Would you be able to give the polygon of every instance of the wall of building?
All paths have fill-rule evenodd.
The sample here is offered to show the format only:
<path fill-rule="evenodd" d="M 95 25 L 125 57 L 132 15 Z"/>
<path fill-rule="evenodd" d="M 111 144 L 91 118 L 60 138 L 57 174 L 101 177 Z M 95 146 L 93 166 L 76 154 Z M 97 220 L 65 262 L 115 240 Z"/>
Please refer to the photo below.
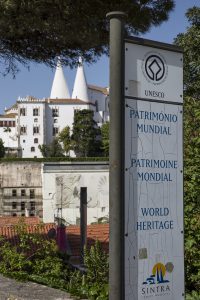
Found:
<path fill-rule="evenodd" d="M 55 217 L 61 217 L 61 207 L 62 209 L 62 216 L 68 224 L 78 224 L 80 220 L 80 187 L 87 187 L 87 223 L 89 224 L 96 221 L 100 218 L 109 216 L 109 176 L 108 163 L 96 163 L 91 162 L 85 163 L 76 163 L 44 163 L 43 168 L 43 220 L 45 223 L 54 222 Z"/>
<path fill-rule="evenodd" d="M 4 147 L 8 148 L 17 149 L 18 145 L 17 134 L 16 119 L 15 117 L 11 118 L 6 118 L 6 115 L 2 117 L 0 117 L 0 137 L 3 141 L 4 143 Z"/>
<path fill-rule="evenodd" d="M 62 131 L 63 128 L 67 126 L 72 127 L 74 119 L 74 110 L 78 110 L 87 109 L 88 105 L 76 105 L 64 103 L 52 103 L 50 104 L 46 103 L 46 142 L 47 144 L 51 143 L 54 137 L 53 132 L 53 127 L 58 128 L 58 132 Z M 52 115 L 53 109 L 57 109 L 58 111 L 58 116 L 54 116 Z"/>
<path fill-rule="evenodd" d="M 37 101 L 33 101 L 33 103 L 24 101 L 23 102 L 23 98 L 18 104 L 18 125 L 19 143 L 21 150 L 22 157 L 42 157 L 42 155 L 38 147 L 39 145 L 44 144 L 44 127 L 45 103 Z M 21 128 L 23 127 L 26 128 L 26 132 L 22 132 Z M 34 115 L 34 110 L 38 110 L 38 115 Z M 21 111 L 23 108 L 25 111 L 25 115 L 22 114 Z M 34 129 L 39 128 L 39 132 L 35 131 L 34 133 Z"/>
<path fill-rule="evenodd" d="M 42 184 L 41 167 L 41 163 L 31 162 L 7 162 L 3 163 L 0 163 L 0 215 L 8 215 L 12 216 L 15 215 L 20 216 L 27 215 L 34 215 L 42 217 Z"/>

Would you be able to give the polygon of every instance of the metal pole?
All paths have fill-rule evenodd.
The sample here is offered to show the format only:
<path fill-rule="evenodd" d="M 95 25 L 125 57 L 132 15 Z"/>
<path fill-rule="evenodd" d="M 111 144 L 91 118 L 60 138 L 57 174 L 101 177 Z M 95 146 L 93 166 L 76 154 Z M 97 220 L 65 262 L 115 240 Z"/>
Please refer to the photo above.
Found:
<path fill-rule="evenodd" d="M 124 300 L 124 181 L 124 112 L 124 98 L 123 100 L 124 91 L 124 20 L 127 15 L 122 12 L 111 12 L 106 15 L 110 20 L 110 99 L 110 148 L 109 161 L 110 165 L 109 180 L 109 221 L 110 227 L 109 250 L 109 300 Z"/>
<path fill-rule="evenodd" d="M 81 263 L 84 263 L 84 247 L 86 246 L 87 242 L 87 187 L 81 187 L 80 192 L 80 225 L 81 247 Z"/>

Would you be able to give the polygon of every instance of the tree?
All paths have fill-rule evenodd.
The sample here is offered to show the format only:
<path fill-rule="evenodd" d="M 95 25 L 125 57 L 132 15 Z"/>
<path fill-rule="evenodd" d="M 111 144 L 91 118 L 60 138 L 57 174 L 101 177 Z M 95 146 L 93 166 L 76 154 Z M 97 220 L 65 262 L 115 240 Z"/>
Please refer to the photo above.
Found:
<path fill-rule="evenodd" d="M 16 61 L 26 64 L 28 59 L 40 63 L 42 62 L 49 65 L 55 65 L 55 60 L 58 55 L 62 63 L 72 66 L 77 63 L 80 55 L 88 62 L 92 62 L 97 57 L 104 53 L 107 53 L 108 35 L 108 20 L 106 20 L 106 13 L 119 10 L 127 13 L 127 34 L 136 34 L 140 32 L 146 32 L 153 25 L 157 26 L 163 21 L 167 20 L 170 12 L 174 6 L 174 0 L 134 0 L 95 0 L 91 1 L 87 0 L 83 1 L 79 0 L 62 0 L 58 1 L 52 0 L 5 0 L 0 2 L 0 55 L 6 66 L 6 71 L 16 71 Z"/>
<path fill-rule="evenodd" d="M 62 147 L 59 142 L 57 138 L 56 138 L 48 145 L 39 145 L 39 148 L 44 158 L 45 157 L 62 157 L 64 156 Z"/>
<path fill-rule="evenodd" d="M 73 131 L 72 138 L 73 148 L 77 156 L 82 156 L 86 157 L 91 156 L 98 156 L 100 151 L 100 139 L 98 139 L 99 133 L 100 133 L 98 128 L 97 127 L 96 123 L 93 118 L 93 111 L 84 109 L 85 110 L 75 111 L 74 116 Z"/>
<path fill-rule="evenodd" d="M 103 148 L 104 154 L 105 156 L 109 156 L 109 122 L 107 122 L 103 124 L 101 128 L 102 145 L 102 150 Z"/>
<path fill-rule="evenodd" d="M 71 141 L 70 132 L 70 128 L 71 127 L 67 126 L 59 133 L 58 137 L 58 141 L 60 141 L 63 145 L 64 150 L 66 154 L 71 150 Z"/>
<path fill-rule="evenodd" d="M 1 138 L 0 139 L 0 158 L 4 157 L 5 155 L 5 149 L 4 144 Z"/>
<path fill-rule="evenodd" d="M 179 34 L 175 40 L 175 43 L 183 48 L 184 52 L 184 82 L 185 94 L 195 97 L 196 99 L 200 99 L 200 57 L 199 53 L 200 45 L 200 7 L 193 7 L 187 11 L 186 15 L 191 26 L 187 30 L 187 32 Z"/>
<path fill-rule="evenodd" d="M 186 15 L 189 21 L 191 26 L 187 29 L 186 33 L 180 34 L 176 38 L 175 43 L 183 48 L 184 52 L 184 196 L 185 241 L 185 255 L 186 277 L 186 288 L 189 292 L 193 290 L 200 291 L 200 252 L 199 248 L 200 242 L 200 100 L 200 59 L 199 55 L 200 43 L 200 8 L 194 7 L 187 11 Z"/>

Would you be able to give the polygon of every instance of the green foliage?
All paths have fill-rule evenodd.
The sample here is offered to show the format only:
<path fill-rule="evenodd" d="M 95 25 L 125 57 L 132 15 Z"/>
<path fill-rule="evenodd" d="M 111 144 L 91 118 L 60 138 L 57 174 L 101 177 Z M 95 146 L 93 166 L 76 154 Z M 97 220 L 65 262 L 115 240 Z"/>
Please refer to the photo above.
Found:
<path fill-rule="evenodd" d="M 75 152 L 78 157 L 99 156 L 100 148 L 100 142 L 98 138 L 100 132 L 98 127 L 97 129 L 97 125 L 93 118 L 93 111 L 84 109 L 85 110 L 81 110 L 75 111 L 74 116 L 73 131 L 72 138 L 73 148 Z"/>
<path fill-rule="evenodd" d="M 185 92 L 188 96 L 192 96 L 199 100 L 200 96 L 200 57 L 199 53 L 200 45 L 200 7 L 193 7 L 187 11 L 186 15 L 191 26 L 187 29 L 186 33 L 179 34 L 175 40 L 175 43 L 183 48 L 184 52 L 184 82 Z"/>
<path fill-rule="evenodd" d="M 4 144 L 1 138 L 0 139 L 0 158 L 4 157 L 5 153 L 5 149 Z"/>
<path fill-rule="evenodd" d="M 9 242 L 5 240 L 1 239 L 0 256 L 1 257 L 0 264 L 0 273 L 18 280 L 31 280 L 49 285 L 55 287 L 64 288 L 66 285 L 66 280 L 68 279 L 69 271 L 62 258 L 61 258 L 57 249 L 57 246 L 54 240 L 46 240 L 40 232 L 43 225 L 37 226 L 35 233 L 27 233 L 27 227 L 22 221 L 16 226 L 16 230 L 18 237 L 19 241 L 16 247 Z"/>
<path fill-rule="evenodd" d="M 86 274 L 84 274 L 79 271 L 72 271 L 66 263 L 66 255 L 59 253 L 55 241 L 46 239 L 41 233 L 43 230 L 43 223 L 36 227 L 34 233 L 30 233 L 27 231 L 27 227 L 22 219 L 15 228 L 18 238 L 17 246 L 13 246 L 9 241 L 1 237 L 0 240 L 0 273 L 6 276 L 23 281 L 29 280 L 60 289 L 66 290 L 79 298 L 86 298 L 96 300 L 108 300 L 108 255 L 103 252 L 98 241 L 90 250 L 85 249 L 85 266 L 87 270 Z"/>
<path fill-rule="evenodd" d="M 48 145 L 39 145 L 39 148 L 44 158 L 45 157 L 63 157 L 64 155 L 62 147 L 57 138 L 54 138 L 52 142 Z"/>
<path fill-rule="evenodd" d="M 63 144 L 63 148 L 66 154 L 70 151 L 72 147 L 71 146 L 70 128 L 71 127 L 67 126 L 59 133 L 58 137 L 58 141 L 62 143 Z"/>
<path fill-rule="evenodd" d="M 200 298 L 200 293 L 194 291 L 190 294 L 186 294 L 186 300 L 199 300 Z"/>
<path fill-rule="evenodd" d="M 106 19 L 106 14 L 111 11 L 123 11 L 127 13 L 127 33 L 134 34 L 138 32 L 143 32 L 148 31 L 151 25 L 158 25 L 167 19 L 169 13 L 173 8 L 174 4 L 174 0 L 154 0 L 142 1 L 122 0 L 118 1 L 114 0 L 95 0 L 91 1 L 87 0 L 83 1 L 79 0 L 73 1 L 67 0 L 63 1 L 45 0 L 28 0 L 24 1 L 18 0 L 0 1 L 0 41 L 1 47 L 0 54 L 5 66 L 5 71 L 16 71 L 16 60 L 26 64 L 27 60 L 33 60 L 37 62 L 42 62 L 51 66 L 55 63 L 55 59 L 60 56 L 61 61 L 67 65 L 72 66 L 77 63 L 80 55 L 88 62 L 93 62 L 95 58 L 107 52 L 108 36 L 108 22 Z"/>
<path fill-rule="evenodd" d="M 86 274 L 81 274 L 81 271 L 76 271 L 71 275 L 69 284 L 68 285 L 68 289 L 71 294 L 78 296 L 81 298 L 86 297 L 93 300 L 108 300 L 108 274 L 109 270 L 108 261 L 108 256 L 101 248 L 100 244 L 97 240 L 95 244 L 90 250 L 85 249 L 84 257 L 84 261 L 86 269 Z"/>
<path fill-rule="evenodd" d="M 185 256 L 186 278 L 186 287 L 188 291 L 197 290 L 197 292 L 200 288 L 200 247 L 199 249 L 200 241 L 200 172 L 200 101 L 190 97 L 185 97 L 184 104 L 184 174 L 184 183 L 185 225 Z"/>
<path fill-rule="evenodd" d="M 102 145 L 102 150 L 103 148 L 104 154 L 105 156 L 109 156 L 109 122 L 107 122 L 103 124 L 101 128 Z"/>
<path fill-rule="evenodd" d="M 108 163 L 109 158 L 107 157 L 69 157 L 59 157 L 35 158 L 25 158 L 5 157 L 7 158 L 2 158 L 0 159 L 0 163 L 9 162 L 20 162 L 18 161 L 24 162 L 28 161 L 37 162 L 65 162 L 63 161 L 70 162 L 91 162 L 103 162 Z"/>
<path fill-rule="evenodd" d="M 195 291 L 200 291 L 200 207 L 200 100 L 200 58 L 199 54 L 200 44 L 200 7 L 193 7 L 187 11 L 186 15 L 190 24 L 186 32 L 178 35 L 175 41 L 175 43 L 183 48 L 184 54 L 184 199 L 185 243 L 185 255 L 186 287 L 186 291 L 193 294 L 188 295 L 187 299 L 199 299 L 199 295 Z"/>

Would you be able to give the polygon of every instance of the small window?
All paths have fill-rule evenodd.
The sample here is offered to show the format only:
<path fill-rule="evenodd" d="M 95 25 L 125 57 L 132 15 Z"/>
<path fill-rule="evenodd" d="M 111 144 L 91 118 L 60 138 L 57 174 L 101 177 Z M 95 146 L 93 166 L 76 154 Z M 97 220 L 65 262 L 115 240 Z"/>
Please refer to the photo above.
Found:
<path fill-rule="evenodd" d="M 34 138 L 34 143 L 38 143 L 38 138 Z"/>
<path fill-rule="evenodd" d="M 105 212 L 106 207 L 105 209 L 105 207 L 101 207 L 101 211 L 104 212 Z"/>
<path fill-rule="evenodd" d="M 58 108 L 54 108 L 53 110 L 52 108 L 52 117 L 58 117 L 59 116 L 59 112 Z"/>
<path fill-rule="evenodd" d="M 21 191 L 21 195 L 23 198 L 26 194 L 26 191 L 27 190 L 23 189 Z"/>
<path fill-rule="evenodd" d="M 21 213 L 21 216 L 24 217 L 25 215 L 25 213 Z"/>
<path fill-rule="evenodd" d="M 35 211 L 35 201 L 31 201 L 30 204 L 30 209 L 31 211 Z"/>
<path fill-rule="evenodd" d="M 26 115 L 26 111 L 25 108 L 20 108 L 20 116 L 25 116 Z"/>
<path fill-rule="evenodd" d="M 30 191 L 30 199 L 36 198 L 35 197 L 35 191 L 36 190 L 32 189 Z"/>
<path fill-rule="evenodd" d="M 39 126 L 34 126 L 33 129 L 33 134 L 39 134 Z"/>
<path fill-rule="evenodd" d="M 31 211 L 30 216 L 34 216 L 36 215 L 32 212 Z"/>
<path fill-rule="evenodd" d="M 57 135 L 59 131 L 58 127 L 53 127 L 53 131 L 52 135 L 55 136 Z"/>
<path fill-rule="evenodd" d="M 16 209 L 17 207 L 17 202 L 12 202 L 12 209 Z"/>
<path fill-rule="evenodd" d="M 35 147 L 31 147 L 31 152 L 35 152 Z"/>
<path fill-rule="evenodd" d="M 76 217 L 76 225 L 80 225 L 80 218 L 78 217 Z"/>
<path fill-rule="evenodd" d="M 34 118 L 34 122 L 37 123 L 38 122 L 38 118 Z"/>
<path fill-rule="evenodd" d="M 18 215 L 15 213 L 12 214 L 13 218 L 14 217 Z"/>
<path fill-rule="evenodd" d="M 12 196 L 15 197 L 17 196 L 17 191 L 18 190 L 14 189 L 12 191 Z"/>
<path fill-rule="evenodd" d="M 38 116 L 39 114 L 39 109 L 38 108 L 34 108 L 33 111 L 33 116 Z"/>
<path fill-rule="evenodd" d="M 23 140 L 23 143 L 25 143 L 25 140 Z"/>
<path fill-rule="evenodd" d="M 54 119 L 54 123 L 58 123 L 58 119 Z"/>
<path fill-rule="evenodd" d="M 21 202 L 21 211 L 25 211 L 25 202 Z"/>
<path fill-rule="evenodd" d="M 25 135 L 27 131 L 27 128 L 25 126 L 21 126 L 20 129 L 20 133 L 21 135 Z"/>

